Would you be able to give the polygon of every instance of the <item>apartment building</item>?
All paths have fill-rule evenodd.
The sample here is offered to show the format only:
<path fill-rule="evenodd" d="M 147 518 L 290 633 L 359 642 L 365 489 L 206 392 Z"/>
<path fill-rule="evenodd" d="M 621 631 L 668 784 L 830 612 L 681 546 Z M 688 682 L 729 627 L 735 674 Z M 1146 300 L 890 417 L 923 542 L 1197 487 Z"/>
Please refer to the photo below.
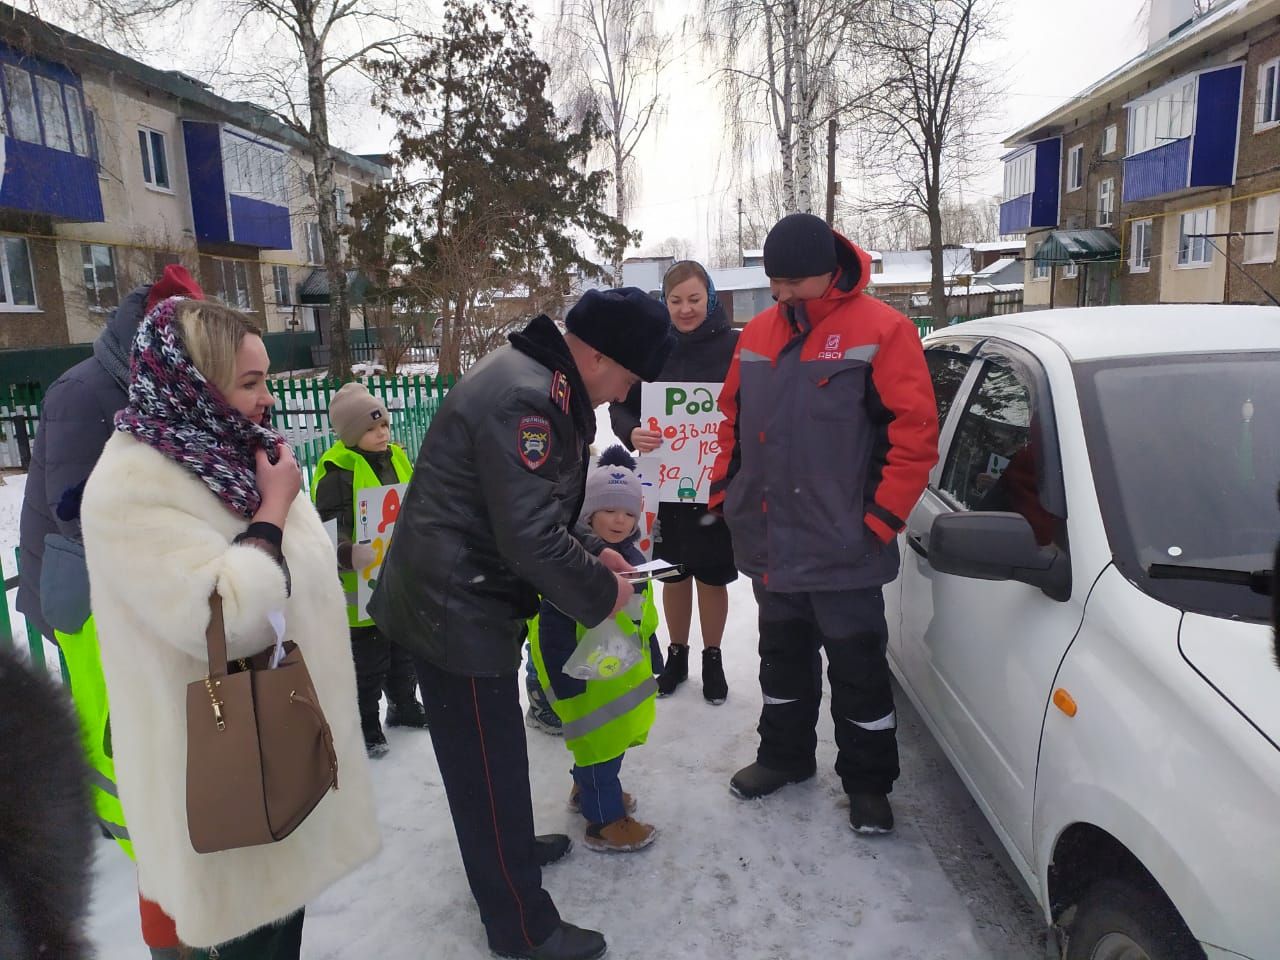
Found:
<path fill-rule="evenodd" d="M 315 211 L 313 172 L 303 137 L 257 105 L 220 98 L 209 87 L 179 72 L 156 69 L 0 4 L 0 294 L 0 348 L 57 346 L 91 341 L 120 297 L 173 262 L 183 262 L 209 294 L 256 315 L 268 331 L 326 329 L 328 296 Z M 360 192 L 390 174 L 380 161 L 334 150 L 340 218 Z"/>
<path fill-rule="evenodd" d="M 1280 0 L 1219 0 L 1197 16 L 1192 0 L 1152 0 L 1146 50 L 1005 141 L 1001 233 L 1025 235 L 1025 308 L 1116 303 L 1263 303 L 1280 292 L 1276 234 L 1280 229 Z"/>

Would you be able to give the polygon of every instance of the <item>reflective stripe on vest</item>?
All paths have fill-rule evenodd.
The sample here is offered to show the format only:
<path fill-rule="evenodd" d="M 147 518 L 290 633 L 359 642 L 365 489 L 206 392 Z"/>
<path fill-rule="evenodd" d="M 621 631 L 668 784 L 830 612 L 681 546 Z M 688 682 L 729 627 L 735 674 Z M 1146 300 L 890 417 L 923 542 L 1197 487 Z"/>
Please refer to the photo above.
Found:
<path fill-rule="evenodd" d="M 616 615 L 615 621 L 624 634 L 636 637 L 642 648 L 640 659 L 624 674 L 604 680 L 589 680 L 582 694 L 566 698 L 557 697 L 551 685 L 541 648 L 538 617 L 529 622 L 530 653 L 541 685 L 552 707 L 562 721 L 566 746 L 571 750 L 578 766 L 587 766 L 613 759 L 623 754 L 627 748 L 644 743 L 655 717 L 656 683 L 653 677 L 649 641 L 659 622 L 651 581 L 642 595 L 642 607 L 639 625 L 624 611 Z M 588 631 L 580 623 L 576 628 L 579 642 Z"/>
<path fill-rule="evenodd" d="M 377 476 L 364 456 L 338 440 L 322 455 L 313 476 L 310 490 L 311 500 L 315 502 L 319 484 L 330 466 L 349 471 L 353 474 L 352 509 L 353 518 L 358 515 L 359 494 L 362 490 L 386 485 Z M 348 625 L 353 626 L 368 626 L 373 624 L 372 618 L 359 618 L 357 610 L 358 589 L 357 572 L 353 570 L 339 573 L 347 608 Z M 388 448 L 393 468 L 400 483 L 407 483 L 411 476 L 413 468 L 402 447 L 393 443 Z"/>
<path fill-rule="evenodd" d="M 90 771 L 89 782 L 96 816 L 101 824 L 120 844 L 131 859 L 135 856 L 114 777 L 114 761 L 109 752 L 109 708 L 94 620 L 91 615 L 79 632 L 72 634 L 55 631 L 55 636 L 67 666 L 71 695 L 81 727 L 81 740 Z"/>

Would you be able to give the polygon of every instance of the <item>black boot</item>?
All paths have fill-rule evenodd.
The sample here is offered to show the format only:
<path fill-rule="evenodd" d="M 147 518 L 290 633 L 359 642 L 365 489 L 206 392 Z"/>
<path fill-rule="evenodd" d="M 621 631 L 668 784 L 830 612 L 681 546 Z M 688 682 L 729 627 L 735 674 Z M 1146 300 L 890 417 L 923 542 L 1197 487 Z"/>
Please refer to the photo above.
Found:
<path fill-rule="evenodd" d="M 419 729 L 428 729 L 428 723 L 424 708 L 415 698 L 404 703 L 392 703 L 387 710 L 386 727 L 405 727 Z"/>
<path fill-rule="evenodd" d="M 540 868 L 545 867 L 560 860 L 568 853 L 572 846 L 570 838 L 563 834 L 550 834 L 534 836 L 535 850 L 535 858 Z"/>
<path fill-rule="evenodd" d="M 606 942 L 602 934 L 561 921 L 560 925 L 543 943 L 536 946 L 515 951 L 491 950 L 496 956 L 517 960 L 596 960 L 604 955 L 607 949 Z"/>
<path fill-rule="evenodd" d="M 704 698 L 713 705 L 723 704 L 727 698 L 728 689 L 722 663 L 721 652 L 719 648 L 705 648 L 702 652 L 702 669 L 703 691 Z"/>
<path fill-rule="evenodd" d="M 668 696 L 673 693 L 678 685 L 686 681 L 688 676 L 688 660 L 689 648 L 687 644 L 682 645 L 670 644 L 666 663 L 662 672 L 657 681 L 658 693 L 660 697 Z"/>
<path fill-rule="evenodd" d="M 806 770 L 790 772 L 771 769 L 756 762 L 740 770 L 731 778 L 730 787 L 732 793 L 743 799 L 753 799 L 766 796 L 788 784 L 801 782 L 814 776 L 817 767 L 810 767 Z"/>
<path fill-rule="evenodd" d="M 894 819 L 887 795 L 879 793 L 853 793 L 849 795 L 850 805 L 849 821 L 851 829 L 862 834 L 882 834 L 891 832 L 894 826 Z"/>

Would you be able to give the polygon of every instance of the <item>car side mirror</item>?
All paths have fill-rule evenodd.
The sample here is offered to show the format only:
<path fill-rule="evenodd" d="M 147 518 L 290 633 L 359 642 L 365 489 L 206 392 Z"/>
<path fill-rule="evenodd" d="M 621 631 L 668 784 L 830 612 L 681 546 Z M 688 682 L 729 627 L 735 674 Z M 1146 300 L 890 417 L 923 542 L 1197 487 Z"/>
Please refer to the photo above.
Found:
<path fill-rule="evenodd" d="M 1070 597 L 1070 565 L 1066 553 L 1055 545 L 1039 546 L 1029 523 L 1021 514 L 1004 512 L 961 512 L 941 514 L 934 518 L 928 541 L 928 562 L 939 572 L 977 579 L 1020 582 L 1037 587 L 1053 600 L 1064 601 Z"/>

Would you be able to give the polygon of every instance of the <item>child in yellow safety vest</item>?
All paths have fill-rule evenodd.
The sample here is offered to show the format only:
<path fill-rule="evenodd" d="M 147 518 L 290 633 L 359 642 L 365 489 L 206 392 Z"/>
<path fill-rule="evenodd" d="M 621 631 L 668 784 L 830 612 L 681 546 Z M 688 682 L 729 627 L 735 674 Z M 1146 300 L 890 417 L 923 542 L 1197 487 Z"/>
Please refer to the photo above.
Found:
<path fill-rule="evenodd" d="M 586 819 L 584 842 L 589 849 L 602 852 L 630 852 L 647 846 L 656 838 L 656 827 L 634 820 L 635 798 L 622 790 L 619 773 L 625 750 L 644 743 L 654 718 L 657 689 L 653 674 L 662 667 L 655 635 L 658 619 L 651 583 L 636 587 L 636 600 L 613 619 L 588 630 L 544 599 L 538 617 L 530 623 L 530 652 L 542 689 L 562 722 L 565 741 L 575 760 L 569 805 Z M 621 446 L 608 449 L 588 474 L 580 524 L 634 565 L 645 560 L 637 544 L 642 503 L 641 483 L 635 472 L 635 462 Z M 593 636 L 604 630 L 623 635 L 641 656 L 606 678 L 582 679 L 565 671 L 579 645 L 590 646 Z"/>
<path fill-rule="evenodd" d="M 380 703 L 384 687 L 389 701 L 387 726 L 427 727 L 425 712 L 417 697 L 417 674 L 410 654 L 380 634 L 372 619 L 357 608 L 357 573 L 375 562 L 375 552 L 368 543 L 357 542 L 354 536 L 358 496 L 364 489 L 409 482 L 413 467 L 402 448 L 390 442 L 390 424 L 386 406 L 360 383 L 346 383 L 329 402 L 330 423 L 339 440 L 322 455 L 312 480 L 311 496 L 323 521 L 337 520 L 337 555 L 339 575 L 344 587 L 357 683 L 357 698 L 366 750 L 371 758 L 381 757 L 389 748 L 381 726 Z"/>

